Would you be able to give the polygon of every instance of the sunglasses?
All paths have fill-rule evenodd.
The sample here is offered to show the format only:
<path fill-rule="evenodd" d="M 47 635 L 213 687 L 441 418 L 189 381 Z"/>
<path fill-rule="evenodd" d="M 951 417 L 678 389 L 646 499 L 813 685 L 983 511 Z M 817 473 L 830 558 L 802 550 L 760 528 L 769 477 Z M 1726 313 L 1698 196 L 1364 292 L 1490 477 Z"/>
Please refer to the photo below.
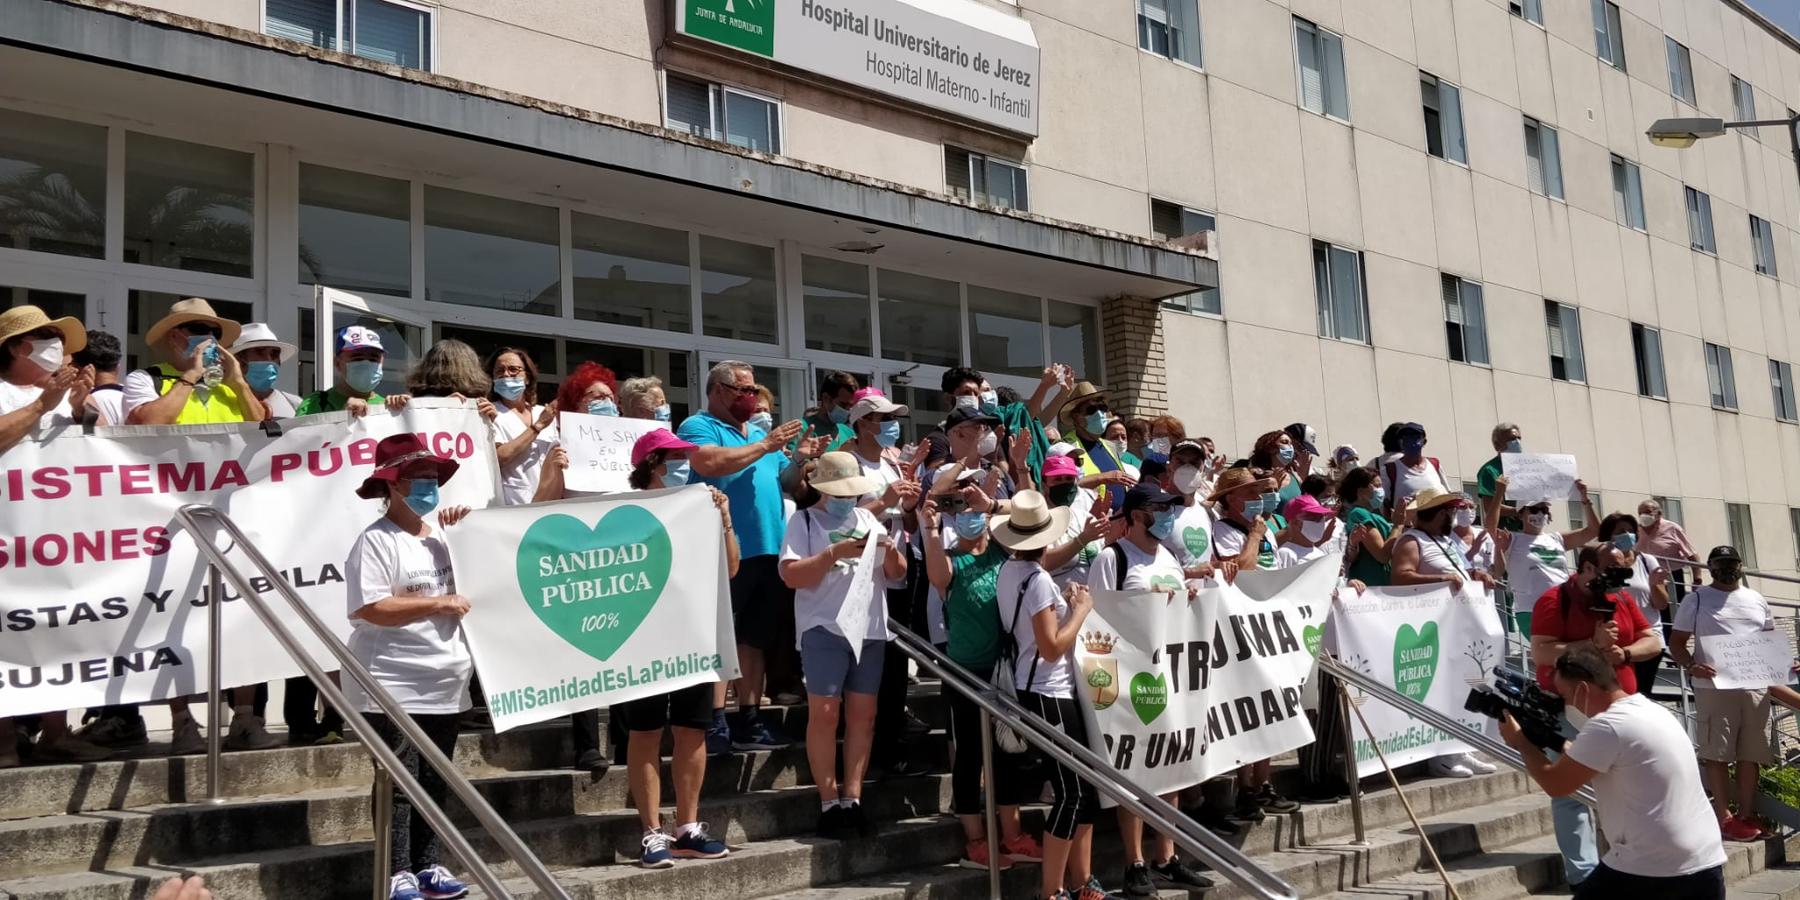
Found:
<path fill-rule="evenodd" d="M 193 336 L 202 336 L 217 339 L 222 338 L 223 329 L 210 323 L 196 322 L 190 322 L 176 327 L 181 331 Z"/>
<path fill-rule="evenodd" d="M 757 387 L 754 385 L 748 385 L 742 386 L 722 384 L 718 386 L 739 396 L 748 396 L 757 394 Z"/>

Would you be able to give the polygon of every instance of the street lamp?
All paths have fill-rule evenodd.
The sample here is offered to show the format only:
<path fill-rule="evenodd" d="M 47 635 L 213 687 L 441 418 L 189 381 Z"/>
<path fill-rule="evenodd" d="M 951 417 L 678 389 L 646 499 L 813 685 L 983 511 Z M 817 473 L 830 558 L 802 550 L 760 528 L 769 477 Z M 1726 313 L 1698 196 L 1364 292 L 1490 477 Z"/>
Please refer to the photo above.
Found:
<path fill-rule="evenodd" d="M 1786 127 L 1797 169 L 1800 169 L 1800 113 L 1784 119 L 1737 121 L 1728 122 L 1718 118 L 1674 118 L 1660 119 L 1653 123 L 1646 133 L 1653 145 L 1676 149 L 1686 149 L 1701 139 L 1722 136 L 1730 129 L 1775 126 Z"/>

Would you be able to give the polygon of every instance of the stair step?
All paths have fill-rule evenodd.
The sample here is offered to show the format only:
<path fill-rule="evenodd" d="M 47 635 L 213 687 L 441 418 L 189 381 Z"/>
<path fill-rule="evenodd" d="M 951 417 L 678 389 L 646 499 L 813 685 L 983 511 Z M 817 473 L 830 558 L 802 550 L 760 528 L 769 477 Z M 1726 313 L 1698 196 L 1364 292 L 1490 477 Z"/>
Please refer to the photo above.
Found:
<path fill-rule="evenodd" d="M 1728 885 L 1727 900 L 1800 900 L 1800 868 L 1788 867 L 1774 867 L 1751 875 Z"/>

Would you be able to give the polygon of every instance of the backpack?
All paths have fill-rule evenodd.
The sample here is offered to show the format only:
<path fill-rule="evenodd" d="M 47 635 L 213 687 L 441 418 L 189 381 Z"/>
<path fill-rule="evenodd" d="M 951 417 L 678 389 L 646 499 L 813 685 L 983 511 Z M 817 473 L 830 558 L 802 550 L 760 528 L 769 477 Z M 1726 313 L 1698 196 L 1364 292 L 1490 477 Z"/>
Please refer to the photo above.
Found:
<path fill-rule="evenodd" d="M 1022 582 L 1015 600 L 1015 609 L 1010 624 L 1000 639 L 1000 655 L 994 671 L 992 686 L 997 693 L 1016 702 L 1015 672 L 1020 647 L 1016 637 L 1016 625 L 1023 606 L 1023 599 L 1033 580 L 1040 575 L 1049 576 L 1041 567 L 1034 564 L 1031 571 Z M 1013 754 L 1025 753 L 1030 747 L 1021 735 L 1012 727 L 996 720 L 994 724 L 996 745 L 1002 752 Z M 1037 667 L 1042 658 L 1041 653 L 1035 653 L 1027 679 L 1028 686 L 1034 681 Z"/>

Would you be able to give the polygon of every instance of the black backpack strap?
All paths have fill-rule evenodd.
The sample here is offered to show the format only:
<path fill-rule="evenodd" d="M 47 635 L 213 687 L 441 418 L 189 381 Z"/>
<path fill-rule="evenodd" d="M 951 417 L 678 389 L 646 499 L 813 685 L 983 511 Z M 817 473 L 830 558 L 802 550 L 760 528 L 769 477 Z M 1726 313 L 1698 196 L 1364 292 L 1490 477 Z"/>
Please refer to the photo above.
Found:
<path fill-rule="evenodd" d="M 1032 564 L 1032 570 L 1024 577 L 1015 600 L 1015 611 L 1008 628 L 1008 635 L 1012 643 L 1012 655 L 1016 667 L 1019 643 L 1016 636 L 1016 625 L 1023 606 L 1024 597 L 1034 578 L 1041 574 L 1046 574 L 1040 565 Z M 1034 654 L 1027 680 L 1027 690 L 1030 690 L 1035 681 L 1035 672 L 1042 657 L 1041 650 Z"/>
<path fill-rule="evenodd" d="M 1127 574 L 1128 564 L 1125 550 L 1120 543 L 1115 542 L 1107 547 L 1107 551 L 1113 556 L 1115 561 L 1114 590 L 1123 592 Z"/>

